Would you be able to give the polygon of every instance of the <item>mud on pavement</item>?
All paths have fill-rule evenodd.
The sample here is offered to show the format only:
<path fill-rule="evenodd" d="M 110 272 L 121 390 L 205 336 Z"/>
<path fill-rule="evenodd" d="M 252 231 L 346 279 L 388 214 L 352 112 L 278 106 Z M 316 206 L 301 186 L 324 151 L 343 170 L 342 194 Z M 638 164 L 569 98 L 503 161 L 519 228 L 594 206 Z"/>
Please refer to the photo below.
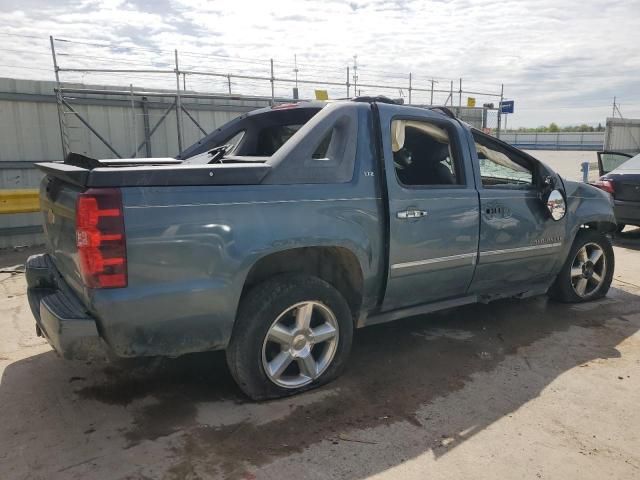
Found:
<path fill-rule="evenodd" d="M 0 364 L 3 370 L 0 386 L 0 478 L 277 478 L 272 466 L 278 464 L 280 474 L 324 478 L 362 478 L 391 469 L 428 451 L 438 459 L 495 422 L 516 412 L 569 370 L 620 357 L 619 345 L 636 335 L 640 325 L 640 291 L 628 275 L 628 283 L 616 282 L 608 298 L 594 304 L 572 306 L 548 302 L 545 297 L 469 306 L 425 317 L 418 317 L 357 331 L 349 367 L 342 377 L 324 388 L 294 397 L 263 403 L 250 403 L 234 385 L 220 352 L 140 362 L 77 364 L 62 361 L 30 331 L 33 324 L 25 302 L 23 277 L 14 275 L 0 280 L 3 298 L 1 331 L 9 333 L 0 344 Z"/>

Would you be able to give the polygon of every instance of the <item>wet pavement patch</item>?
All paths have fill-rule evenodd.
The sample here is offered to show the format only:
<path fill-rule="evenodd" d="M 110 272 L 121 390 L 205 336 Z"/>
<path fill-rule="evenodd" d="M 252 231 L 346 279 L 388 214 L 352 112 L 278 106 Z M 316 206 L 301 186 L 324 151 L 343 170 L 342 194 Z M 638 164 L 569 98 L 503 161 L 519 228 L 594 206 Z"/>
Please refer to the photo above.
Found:
<path fill-rule="evenodd" d="M 76 390 L 81 397 L 116 405 L 126 405 L 133 412 L 134 422 L 125 435 L 130 447 L 168 435 L 179 435 L 182 447 L 175 452 L 180 461 L 173 466 L 176 478 L 191 471 L 200 464 L 231 477 L 244 475 L 246 465 L 260 466 L 276 458 L 299 452 L 321 441 L 341 442 L 363 440 L 349 432 L 406 421 L 415 428 L 429 429 L 429 419 L 419 419 L 415 412 L 434 399 L 460 389 L 477 373 L 494 369 L 506 357 L 551 334 L 575 327 L 597 329 L 604 338 L 597 351 L 586 349 L 575 354 L 554 370 L 543 372 L 544 376 L 523 395 L 527 399 L 533 398 L 550 382 L 566 370 L 598 357 L 616 356 L 615 346 L 621 339 L 606 330 L 604 319 L 633 310 L 636 296 L 615 290 L 611 295 L 616 300 L 590 310 L 576 311 L 542 297 L 522 301 L 508 300 L 486 305 L 475 305 L 424 317 L 418 317 L 356 331 L 350 363 L 344 376 L 324 388 L 301 395 L 269 402 L 255 403 L 248 401 L 234 385 L 220 353 L 192 355 L 159 363 L 136 372 L 110 373 L 105 381 Z M 442 443 L 441 432 L 431 432 L 429 440 L 437 456 L 455 445 L 457 440 Z M 525 356 L 526 368 L 533 368 Z"/>

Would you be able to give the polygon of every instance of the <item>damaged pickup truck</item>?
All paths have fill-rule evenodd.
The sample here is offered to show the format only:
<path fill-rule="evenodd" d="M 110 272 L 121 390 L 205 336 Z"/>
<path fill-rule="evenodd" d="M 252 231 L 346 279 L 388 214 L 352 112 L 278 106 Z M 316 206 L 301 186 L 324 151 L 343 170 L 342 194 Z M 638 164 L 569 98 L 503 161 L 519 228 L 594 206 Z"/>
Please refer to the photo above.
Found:
<path fill-rule="evenodd" d="M 591 186 L 563 179 L 535 158 L 464 124 L 446 109 L 429 109 L 398 105 L 383 98 L 362 98 L 332 103 L 302 102 L 257 110 L 229 122 L 173 159 L 94 160 L 72 153 L 64 162 L 38 164 L 44 174 L 40 196 L 48 253 L 30 257 L 27 264 L 28 295 L 38 330 L 64 358 L 83 358 L 100 348 L 117 357 L 173 356 L 224 348 L 231 373 L 242 390 L 253 399 L 274 398 L 317 387 L 338 376 L 347 363 L 355 328 L 472 303 L 547 293 L 561 302 L 584 302 L 606 295 L 614 273 L 614 255 L 607 233 L 617 229 L 609 195 Z"/>

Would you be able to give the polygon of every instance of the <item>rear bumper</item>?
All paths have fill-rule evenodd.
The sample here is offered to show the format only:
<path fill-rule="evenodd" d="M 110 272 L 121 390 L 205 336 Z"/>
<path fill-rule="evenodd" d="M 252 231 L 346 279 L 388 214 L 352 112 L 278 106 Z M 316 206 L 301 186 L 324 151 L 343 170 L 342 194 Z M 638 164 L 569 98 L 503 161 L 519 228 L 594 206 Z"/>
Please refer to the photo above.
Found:
<path fill-rule="evenodd" d="M 640 225 L 640 202 L 614 200 L 614 212 L 617 223 L 623 224 Z"/>
<path fill-rule="evenodd" d="M 105 356 L 104 344 L 99 334 L 94 318 L 89 315 L 82 304 L 66 284 L 57 270 L 48 254 L 30 256 L 26 263 L 26 276 L 28 287 L 28 299 L 30 307 L 39 329 L 57 353 L 66 359 L 83 360 Z"/>

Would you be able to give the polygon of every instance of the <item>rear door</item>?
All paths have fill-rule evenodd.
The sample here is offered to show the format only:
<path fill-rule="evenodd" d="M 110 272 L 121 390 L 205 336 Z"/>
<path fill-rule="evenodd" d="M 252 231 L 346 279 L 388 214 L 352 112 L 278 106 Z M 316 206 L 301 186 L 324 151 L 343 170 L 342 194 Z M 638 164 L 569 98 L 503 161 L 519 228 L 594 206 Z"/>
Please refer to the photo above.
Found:
<path fill-rule="evenodd" d="M 389 270 L 383 308 L 388 310 L 431 302 L 464 295 L 472 278 L 478 246 L 478 225 L 479 219 L 478 196 L 473 183 L 468 149 L 461 142 L 462 127 L 457 122 L 442 115 L 420 109 L 399 108 L 388 105 L 379 105 L 386 180 L 388 188 L 390 237 L 389 252 Z"/>

